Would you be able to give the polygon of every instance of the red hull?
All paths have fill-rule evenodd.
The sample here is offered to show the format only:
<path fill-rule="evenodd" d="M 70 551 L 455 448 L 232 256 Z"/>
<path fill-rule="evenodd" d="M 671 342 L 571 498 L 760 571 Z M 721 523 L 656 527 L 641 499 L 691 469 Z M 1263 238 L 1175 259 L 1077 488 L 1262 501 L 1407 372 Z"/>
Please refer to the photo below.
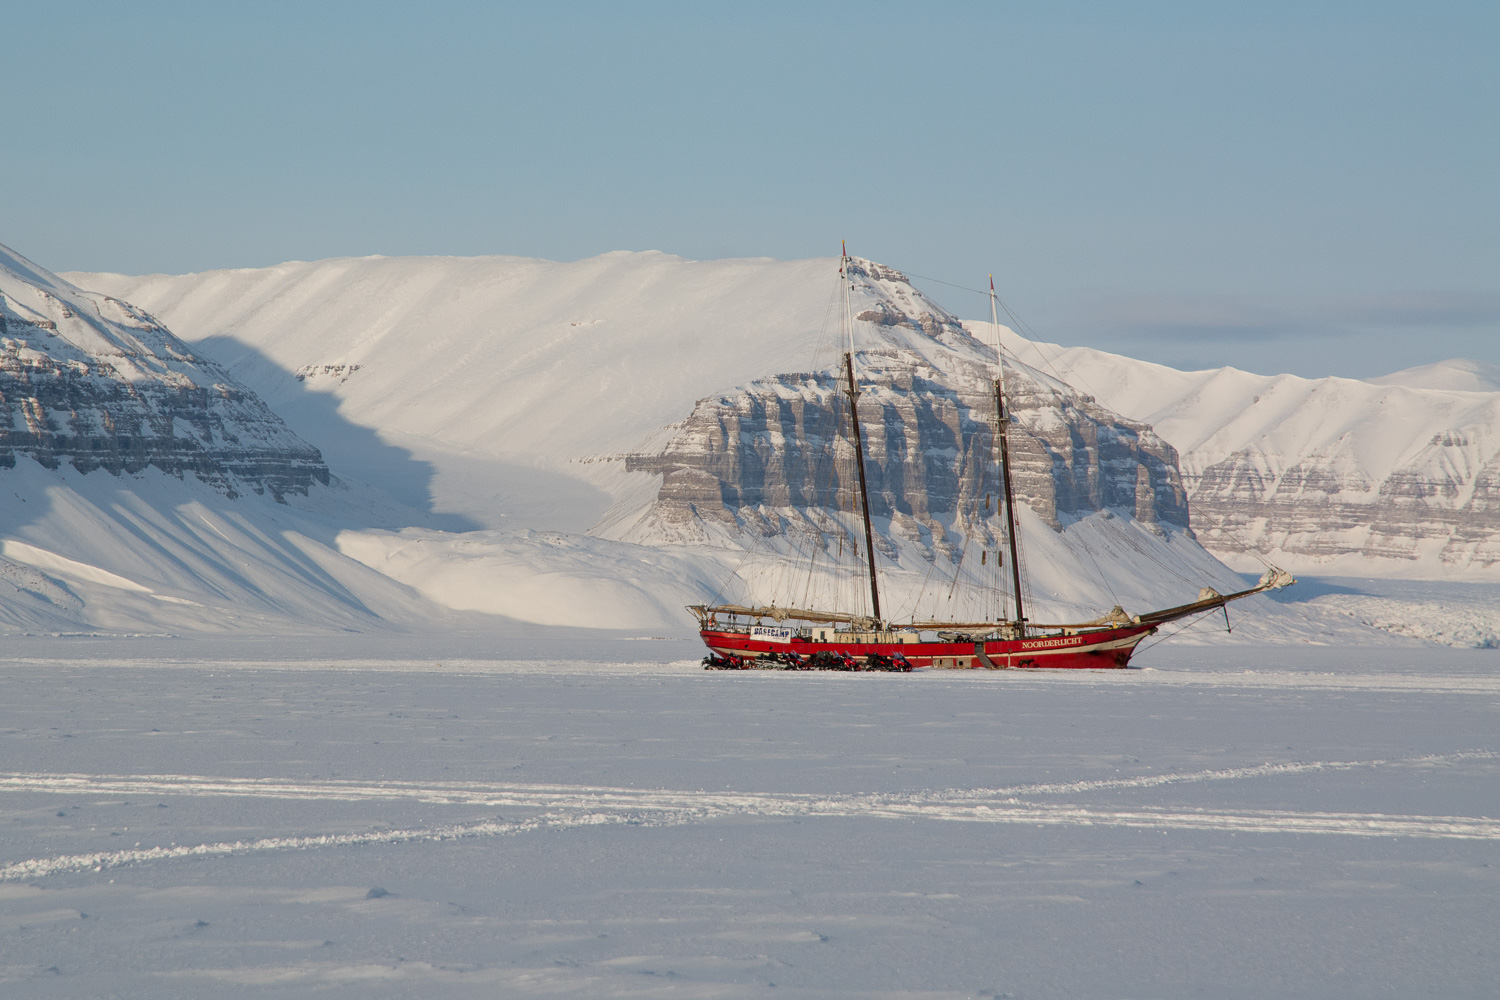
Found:
<path fill-rule="evenodd" d="M 722 656 L 758 657 L 764 655 L 791 653 L 803 658 L 819 652 L 846 654 L 859 661 L 871 655 L 890 657 L 901 654 L 915 667 L 968 668 L 1124 668 L 1138 643 L 1156 629 L 1152 624 L 1136 624 L 1093 630 L 1071 635 L 1034 636 L 1021 639 L 992 639 L 981 642 L 876 642 L 864 643 L 820 642 L 795 638 L 783 643 L 754 638 L 743 632 L 707 629 L 699 632 L 709 649 Z"/>

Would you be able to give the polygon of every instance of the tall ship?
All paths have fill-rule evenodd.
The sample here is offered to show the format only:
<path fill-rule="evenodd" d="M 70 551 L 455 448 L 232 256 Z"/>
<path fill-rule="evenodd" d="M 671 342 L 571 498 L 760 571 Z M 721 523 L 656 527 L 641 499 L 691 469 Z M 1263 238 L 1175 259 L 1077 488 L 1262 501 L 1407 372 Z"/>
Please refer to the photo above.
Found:
<path fill-rule="evenodd" d="M 842 392 L 847 398 L 847 426 L 857 489 L 857 522 L 863 533 L 863 544 L 850 546 L 862 557 L 861 575 L 867 593 L 845 607 L 801 607 L 792 602 L 759 605 L 722 603 L 690 605 L 710 655 L 705 664 L 723 668 L 899 669 L 1126 668 L 1139 644 L 1166 624 L 1226 608 L 1229 603 L 1296 583 L 1287 572 L 1271 566 L 1254 587 L 1225 594 L 1204 586 L 1194 600 L 1145 614 L 1128 614 L 1118 606 L 1094 620 L 1068 623 L 1039 623 L 1028 618 L 1010 440 L 1013 417 L 1007 403 L 1004 352 L 997 333 L 989 387 L 993 402 L 991 461 L 998 475 L 999 490 L 994 513 L 1001 519 L 1000 544 L 993 566 L 1007 585 L 995 587 L 985 602 L 991 615 L 973 620 L 942 620 L 915 616 L 899 621 L 882 614 L 882 592 L 859 407 L 862 391 L 856 367 L 855 320 L 850 298 L 853 263 L 845 248 L 841 253 L 838 276 L 841 292 Z M 993 277 L 988 292 L 993 328 L 1000 329 Z"/>

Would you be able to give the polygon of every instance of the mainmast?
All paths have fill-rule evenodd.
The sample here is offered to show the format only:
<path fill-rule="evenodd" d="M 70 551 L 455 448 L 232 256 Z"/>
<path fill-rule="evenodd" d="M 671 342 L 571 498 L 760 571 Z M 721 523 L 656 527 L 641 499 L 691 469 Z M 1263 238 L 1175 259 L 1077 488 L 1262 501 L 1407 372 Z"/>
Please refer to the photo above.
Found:
<path fill-rule="evenodd" d="M 996 366 L 993 384 L 996 407 L 996 435 L 998 440 L 1006 516 L 1006 521 L 1015 607 L 1015 622 L 1019 635 L 1024 636 L 1026 619 L 1024 613 L 1011 469 L 1008 451 L 1008 430 L 1009 416 L 1006 409 L 1003 385 L 1003 365 L 993 275 L 990 275 L 990 295 L 993 324 L 996 336 Z"/>
<path fill-rule="evenodd" d="M 845 325 L 848 332 L 848 349 L 845 354 L 848 385 L 846 392 L 849 398 L 860 496 L 866 542 L 866 553 L 873 615 L 878 627 L 882 622 L 873 535 L 863 454 L 862 435 L 857 406 L 857 400 L 860 394 L 854 372 L 853 357 L 853 324 L 850 296 L 849 258 L 846 246 L 841 240 L 841 257 L 840 274 L 842 289 Z"/>

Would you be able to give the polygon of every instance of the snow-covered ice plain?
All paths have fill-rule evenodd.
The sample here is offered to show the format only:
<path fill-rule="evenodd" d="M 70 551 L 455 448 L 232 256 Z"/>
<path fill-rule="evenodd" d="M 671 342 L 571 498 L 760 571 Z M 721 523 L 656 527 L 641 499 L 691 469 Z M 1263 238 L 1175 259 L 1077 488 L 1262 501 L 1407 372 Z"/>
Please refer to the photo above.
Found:
<path fill-rule="evenodd" d="M 1255 578 L 1261 556 L 1292 556 L 1301 585 L 1215 615 L 1140 649 L 1128 672 L 706 673 L 683 606 L 733 582 L 775 590 L 787 560 L 723 536 L 696 543 L 656 505 L 667 474 L 630 468 L 688 427 L 699 403 L 779 372 L 814 371 L 830 262 L 688 262 L 658 254 L 614 254 L 566 265 L 509 258 L 327 261 L 193 276 L 76 276 L 164 316 L 192 347 L 135 306 L 79 289 L 12 254 L 0 275 L 12 458 L 0 495 L 0 996 L 1255 997 L 1494 996 L 1496 957 L 1500 644 L 1493 552 L 1494 372 L 1450 362 L 1368 384 L 1170 370 L 1080 350 L 1054 359 L 1124 411 L 1172 429 L 1196 483 L 1243 468 L 1306 486 L 1284 505 L 1227 490 L 1283 525 L 1233 550 Z M 1037 597 L 1064 615 L 1163 606 L 1239 579 L 1185 531 L 1155 519 L 1150 479 L 1119 509 L 1078 510 L 1051 526 L 1022 506 Z M 872 283 L 887 349 L 967 350 L 970 334 L 889 275 Z M 886 596 L 924 590 L 930 563 L 892 542 Z M 1333 495 L 1375 503 L 1332 518 Z M 1389 400 L 1405 407 L 1377 427 L 1367 416 Z M 1384 511 L 1379 556 L 1362 533 Z M 1255 423 L 1281 406 L 1279 438 Z"/>
<path fill-rule="evenodd" d="M 0 979 L 6 996 L 81 996 L 1248 997 L 1491 996 L 1500 972 L 1494 929 L 1500 917 L 1500 678 L 1492 651 L 1434 647 L 1158 646 L 1141 654 L 1139 671 L 1022 674 L 828 675 L 702 672 L 694 636 L 515 627 L 497 631 L 397 637 L 110 639 L 13 638 L 1 668 Z"/>

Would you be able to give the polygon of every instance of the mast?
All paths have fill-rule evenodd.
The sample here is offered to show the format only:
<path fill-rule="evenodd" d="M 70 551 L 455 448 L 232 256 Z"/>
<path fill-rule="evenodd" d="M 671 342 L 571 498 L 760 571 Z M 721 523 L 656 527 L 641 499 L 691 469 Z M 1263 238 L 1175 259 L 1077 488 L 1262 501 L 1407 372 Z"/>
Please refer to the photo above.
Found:
<path fill-rule="evenodd" d="M 849 300 L 849 290 L 848 257 L 846 245 L 841 242 L 841 254 L 840 277 L 843 290 L 844 318 L 848 332 L 848 349 L 845 354 L 848 387 L 846 391 L 849 399 L 864 528 L 873 617 L 878 625 L 882 622 L 873 535 L 863 454 L 862 435 L 857 406 L 857 400 L 860 393 L 854 374 L 853 359 L 853 324 Z"/>
<path fill-rule="evenodd" d="M 996 368 L 993 383 L 996 406 L 996 434 L 999 444 L 1002 481 L 1006 514 L 1006 522 L 1015 605 L 1015 622 L 1020 635 L 1025 636 L 1025 622 L 1019 560 L 1011 469 L 1008 451 L 1008 430 L 1009 416 L 1006 410 L 1003 386 L 1003 366 L 993 275 L 990 275 L 990 295 L 993 325 L 996 333 Z"/>

